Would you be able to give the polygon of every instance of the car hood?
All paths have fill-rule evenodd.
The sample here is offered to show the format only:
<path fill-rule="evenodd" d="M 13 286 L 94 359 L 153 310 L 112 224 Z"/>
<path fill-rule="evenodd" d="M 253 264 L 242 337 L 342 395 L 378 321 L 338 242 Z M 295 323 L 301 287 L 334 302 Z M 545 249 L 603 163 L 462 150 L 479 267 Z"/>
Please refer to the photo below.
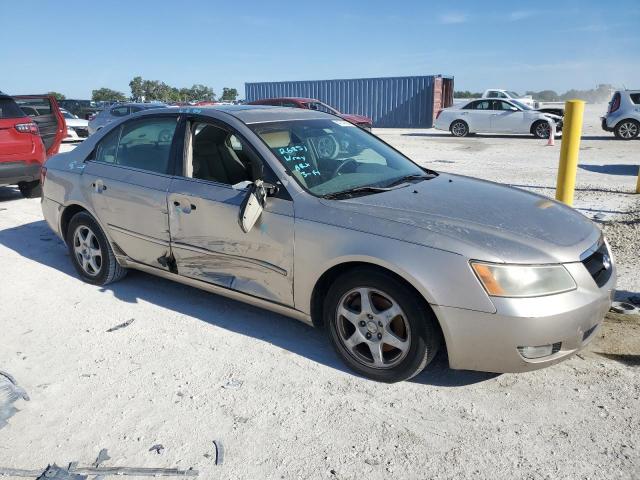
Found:
<path fill-rule="evenodd" d="M 489 182 L 456 175 L 442 174 L 435 178 L 404 186 L 390 191 L 343 200 L 322 200 L 326 205 L 349 213 L 349 215 L 332 215 L 333 219 L 341 218 L 347 223 L 343 226 L 453 252 L 472 258 L 495 262 L 537 263 L 574 262 L 580 260 L 580 255 L 599 240 L 601 233 L 594 223 L 576 211 L 560 203 L 526 191 Z"/>
<path fill-rule="evenodd" d="M 370 124 L 372 123 L 372 120 L 368 117 L 360 115 L 352 114 L 340 114 L 340 117 L 352 123 L 357 124 L 367 123 Z"/>

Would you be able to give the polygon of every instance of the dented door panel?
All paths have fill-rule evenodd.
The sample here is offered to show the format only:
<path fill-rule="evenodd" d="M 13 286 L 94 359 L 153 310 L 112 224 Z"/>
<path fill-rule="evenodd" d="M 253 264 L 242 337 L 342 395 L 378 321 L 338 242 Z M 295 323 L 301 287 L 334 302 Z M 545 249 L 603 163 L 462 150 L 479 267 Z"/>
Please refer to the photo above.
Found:
<path fill-rule="evenodd" d="M 218 285 L 286 305 L 293 305 L 293 202 L 275 198 L 268 198 L 266 207 L 261 217 L 250 232 L 244 234 L 239 223 L 240 206 L 248 190 L 237 190 L 225 185 L 188 178 L 173 178 L 168 199 L 172 251 L 179 274 Z"/>

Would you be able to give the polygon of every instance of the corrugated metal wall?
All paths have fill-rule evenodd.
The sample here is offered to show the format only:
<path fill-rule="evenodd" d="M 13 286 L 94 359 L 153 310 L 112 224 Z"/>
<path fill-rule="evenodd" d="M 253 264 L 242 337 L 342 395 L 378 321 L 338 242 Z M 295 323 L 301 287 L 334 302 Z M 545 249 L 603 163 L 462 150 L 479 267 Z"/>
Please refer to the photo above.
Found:
<path fill-rule="evenodd" d="M 433 87 L 436 76 L 426 76 L 329 80 L 307 81 L 245 83 L 245 93 L 247 101 L 278 97 L 308 97 L 318 99 L 336 108 L 341 112 L 365 115 L 373 119 L 374 127 L 419 128 L 429 128 L 433 126 Z"/>

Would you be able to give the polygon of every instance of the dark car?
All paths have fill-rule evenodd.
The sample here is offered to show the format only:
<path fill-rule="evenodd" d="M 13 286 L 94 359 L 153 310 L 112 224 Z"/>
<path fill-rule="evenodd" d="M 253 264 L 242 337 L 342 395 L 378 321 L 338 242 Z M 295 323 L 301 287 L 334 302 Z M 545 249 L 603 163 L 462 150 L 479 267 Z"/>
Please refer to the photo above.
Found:
<path fill-rule="evenodd" d="M 82 119 L 88 120 L 90 116 L 94 115 L 102 109 L 96 102 L 90 100 L 70 99 L 65 99 L 58 102 L 60 107 Z"/>
<path fill-rule="evenodd" d="M 280 98 L 274 98 L 264 99 L 248 102 L 249 105 L 267 105 L 287 107 L 309 109 L 331 114 L 338 116 L 360 127 L 370 131 L 372 127 L 372 119 L 362 115 L 342 113 L 330 106 L 316 99 L 299 97 L 282 97 Z"/>
<path fill-rule="evenodd" d="M 0 93 L 0 185 L 18 185 L 22 195 L 29 198 L 39 196 L 41 192 L 40 179 L 41 166 L 48 157 L 57 153 L 60 145 L 66 133 L 66 124 L 54 97 L 43 95 L 34 95 L 13 97 Z"/>

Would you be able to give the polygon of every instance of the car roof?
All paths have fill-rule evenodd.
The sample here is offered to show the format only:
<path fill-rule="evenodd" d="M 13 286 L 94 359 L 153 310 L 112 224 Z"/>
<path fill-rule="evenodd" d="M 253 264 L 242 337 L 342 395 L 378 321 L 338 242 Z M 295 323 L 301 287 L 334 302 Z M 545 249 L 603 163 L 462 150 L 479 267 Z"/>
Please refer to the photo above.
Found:
<path fill-rule="evenodd" d="M 247 124 L 297 120 L 328 119 L 336 119 L 334 115 L 329 114 L 314 110 L 300 109 L 262 105 L 248 105 L 223 105 L 174 107 L 170 108 L 154 109 L 150 111 L 136 113 L 135 116 L 163 113 L 190 113 L 202 115 L 210 115 L 214 117 L 216 112 L 221 112 L 230 115 Z"/>

